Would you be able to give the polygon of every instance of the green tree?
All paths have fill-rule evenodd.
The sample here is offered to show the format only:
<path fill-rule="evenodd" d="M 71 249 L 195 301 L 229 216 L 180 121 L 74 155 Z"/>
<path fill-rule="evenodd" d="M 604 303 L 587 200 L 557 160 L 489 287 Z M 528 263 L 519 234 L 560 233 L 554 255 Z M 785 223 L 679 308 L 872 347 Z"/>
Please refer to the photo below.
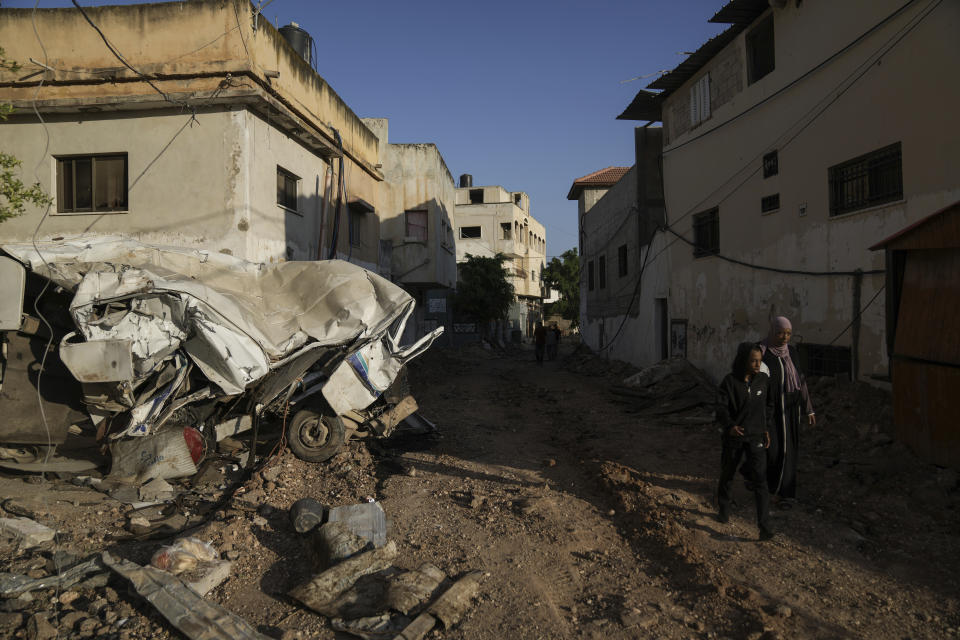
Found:
<path fill-rule="evenodd" d="M 26 204 L 31 204 L 41 207 L 46 206 L 53 201 L 37 183 L 27 187 L 18 176 L 21 161 L 12 155 L 0 151 L 0 223 L 10 218 L 24 214 Z M 4 50 L 0 47 L 0 70 L 7 70 L 15 73 L 20 67 L 16 62 L 6 59 Z M 5 120 L 14 111 L 11 104 L 0 104 L 0 119 Z"/>
<path fill-rule="evenodd" d="M 483 323 L 505 318 L 514 299 L 514 288 L 508 280 L 507 270 L 504 266 L 507 257 L 499 253 L 493 257 L 474 256 L 468 253 L 465 261 L 457 266 L 459 271 L 455 305 L 457 311 Z"/>
<path fill-rule="evenodd" d="M 562 253 L 560 258 L 553 257 L 543 271 L 542 278 L 545 285 L 559 292 L 560 300 L 546 306 L 544 315 L 558 315 L 572 322 L 574 326 L 578 326 L 580 306 L 580 261 L 576 247 Z"/>

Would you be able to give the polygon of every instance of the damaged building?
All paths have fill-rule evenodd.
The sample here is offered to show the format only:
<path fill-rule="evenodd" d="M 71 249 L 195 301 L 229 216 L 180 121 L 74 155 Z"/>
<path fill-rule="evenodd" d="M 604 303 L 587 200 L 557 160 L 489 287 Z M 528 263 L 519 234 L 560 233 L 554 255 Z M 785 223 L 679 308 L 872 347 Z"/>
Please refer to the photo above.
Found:
<path fill-rule="evenodd" d="M 771 315 L 789 316 L 805 371 L 815 375 L 841 375 L 863 380 L 888 379 L 888 353 L 882 292 L 885 280 L 883 256 L 869 246 L 959 199 L 960 185 L 953 167 L 960 148 L 960 139 L 950 135 L 960 101 L 958 86 L 943 79 L 952 77 L 960 59 L 954 35 L 960 27 L 960 7 L 954 3 L 850 2 L 840 3 L 731 0 L 710 21 L 729 26 L 670 71 L 639 92 L 620 119 L 663 122 L 662 166 L 666 215 L 662 234 L 669 247 L 659 259 L 668 263 L 669 291 L 666 300 L 672 342 L 685 345 L 686 357 L 718 379 L 726 370 L 737 342 L 764 337 Z"/>
<path fill-rule="evenodd" d="M 319 460 L 321 445 L 371 429 L 384 435 L 417 408 L 403 382 L 402 363 L 444 333 L 445 315 L 425 316 L 430 291 L 444 301 L 456 274 L 450 216 L 454 198 L 452 178 L 434 145 L 423 157 L 390 148 L 384 123 L 362 121 L 316 72 L 311 37 L 294 23 L 277 30 L 247 0 L 214 0 L 205 2 L 4 11 L 0 34 L 8 59 L 22 61 L 22 69 L 0 68 L 0 100 L 15 108 L 3 125 L 4 150 L 36 170 L 36 180 L 53 197 L 49 208 L 32 207 L 0 227 L 4 276 L 17 283 L 5 298 L 3 400 L 8 416 L 0 442 L 59 444 L 90 415 L 99 440 L 158 435 L 168 424 L 194 423 L 208 440 L 253 428 L 270 402 L 323 397 L 328 416 L 309 411 L 284 423 L 301 429 L 300 456 Z M 36 421 L 37 373 L 42 367 L 47 411 L 43 426 Z M 407 230 L 394 224 L 408 212 L 426 212 L 409 223 L 425 232 L 406 243 Z M 141 469 L 128 475 L 145 479 L 153 472 Z M 226 397 L 240 413 L 226 415 Z"/>

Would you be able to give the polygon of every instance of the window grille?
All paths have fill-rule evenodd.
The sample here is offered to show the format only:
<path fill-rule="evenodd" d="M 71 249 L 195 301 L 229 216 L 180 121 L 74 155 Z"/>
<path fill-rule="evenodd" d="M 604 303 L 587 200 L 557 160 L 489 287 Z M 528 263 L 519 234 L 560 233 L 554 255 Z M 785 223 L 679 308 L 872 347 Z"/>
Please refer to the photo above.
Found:
<path fill-rule="evenodd" d="M 834 216 L 902 199 L 903 193 L 901 143 L 896 143 L 829 168 L 830 215 Z"/>
<path fill-rule="evenodd" d="M 694 258 L 702 257 L 712 255 L 719 253 L 719 227 L 718 208 L 714 208 L 694 215 L 693 220 L 694 244 Z"/>

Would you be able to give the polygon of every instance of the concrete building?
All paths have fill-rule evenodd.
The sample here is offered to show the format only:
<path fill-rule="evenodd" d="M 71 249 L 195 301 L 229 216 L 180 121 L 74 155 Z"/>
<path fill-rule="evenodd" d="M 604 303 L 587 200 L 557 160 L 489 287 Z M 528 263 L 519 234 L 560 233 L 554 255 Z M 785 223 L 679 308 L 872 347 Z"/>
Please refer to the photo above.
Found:
<path fill-rule="evenodd" d="M 542 299 L 545 294 L 541 278 L 542 271 L 545 267 L 546 236 L 544 226 L 531 215 L 529 196 L 523 192 L 510 192 L 500 186 L 472 186 L 472 177 L 464 174 L 456 191 L 454 222 L 457 263 L 465 261 L 467 254 L 487 257 L 502 253 L 507 257 L 506 267 L 510 273 L 510 282 L 514 287 L 517 299 L 509 314 L 510 330 L 519 330 L 526 336 L 532 335 L 535 323 L 542 320 Z"/>
<path fill-rule="evenodd" d="M 868 379 L 887 378 L 888 367 L 883 304 L 875 303 L 884 284 L 884 256 L 868 251 L 871 245 L 960 198 L 960 182 L 955 167 L 960 148 L 960 136 L 955 135 L 960 85 L 951 81 L 960 62 L 955 34 L 960 32 L 960 3 L 853 0 L 841 3 L 731 0 L 711 20 L 732 25 L 648 87 L 661 92 L 641 91 L 620 118 L 663 122 L 663 167 L 668 249 L 661 259 L 669 260 L 668 314 L 692 362 L 718 378 L 726 371 L 738 342 L 764 336 L 770 315 L 790 316 L 805 369 L 812 374 L 837 374 Z"/>
<path fill-rule="evenodd" d="M 662 183 L 658 161 L 662 143 L 661 128 L 638 127 L 635 132 L 636 165 L 629 167 L 609 167 L 579 178 L 573 182 L 567 197 L 578 202 L 578 222 L 581 266 L 580 299 L 580 332 L 584 343 L 597 353 L 644 367 L 667 357 L 670 352 L 667 315 L 668 273 L 666 261 L 653 259 L 665 246 L 663 237 L 653 232 L 663 219 Z"/>
<path fill-rule="evenodd" d="M 35 209 L 2 225 L 0 237 L 9 242 L 87 232 L 121 233 L 146 242 L 201 248 L 262 262 L 326 257 L 335 236 L 334 255 L 383 273 L 391 264 L 382 264 L 377 206 L 381 180 L 377 138 L 291 45 L 247 0 L 211 0 L 201 2 L 92 7 L 83 10 L 113 47 L 112 51 L 78 9 L 4 9 L 0 35 L 7 57 L 24 65 L 20 72 L 0 71 L 0 101 L 14 104 L 17 112 L 1 125 L 4 151 L 21 158 L 28 183 L 34 167 L 40 184 L 55 198 L 48 216 Z M 333 208 L 342 157 L 347 197 L 335 233 Z"/>
<path fill-rule="evenodd" d="M 407 331 L 416 331 L 416 336 L 423 335 L 441 325 L 447 326 L 447 332 L 441 341 L 452 341 L 452 293 L 456 283 L 456 251 L 452 220 L 455 198 L 455 182 L 436 145 L 423 143 L 399 144 L 389 142 L 389 124 L 387 119 L 366 119 L 362 121 L 379 137 L 379 160 L 385 180 L 380 183 L 377 208 L 381 223 L 380 236 L 389 260 L 392 279 L 413 295 L 417 301 L 415 322 L 408 323 Z"/>

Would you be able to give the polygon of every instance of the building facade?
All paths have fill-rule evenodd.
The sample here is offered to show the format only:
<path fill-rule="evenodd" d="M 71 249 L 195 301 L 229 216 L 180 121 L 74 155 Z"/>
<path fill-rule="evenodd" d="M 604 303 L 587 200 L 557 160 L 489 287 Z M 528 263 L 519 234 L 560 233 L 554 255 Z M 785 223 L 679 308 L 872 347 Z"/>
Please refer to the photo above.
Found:
<path fill-rule="evenodd" d="M 379 157 L 384 179 L 379 188 L 378 211 L 381 222 L 380 235 L 384 253 L 388 254 L 392 280 L 405 288 L 417 301 L 414 321 L 408 324 L 407 331 L 416 331 L 416 336 L 423 335 L 441 325 L 448 327 L 443 341 L 452 340 L 452 293 L 456 283 L 456 248 L 452 222 L 455 198 L 455 182 L 436 145 L 427 143 L 397 144 L 389 142 L 389 124 L 387 119 L 365 119 L 364 123 L 379 137 Z"/>
<path fill-rule="evenodd" d="M 472 177 L 464 175 L 456 192 L 454 223 L 457 263 L 465 261 L 467 255 L 491 257 L 499 253 L 507 257 L 506 267 L 517 298 L 509 314 L 510 331 L 521 331 L 524 336 L 532 335 L 535 323 L 542 320 L 542 299 L 545 293 L 541 277 L 545 265 L 546 237 L 544 226 L 531 215 L 529 196 L 523 192 L 511 192 L 500 186 L 472 186 Z"/>
<path fill-rule="evenodd" d="M 340 257 L 382 273 L 377 199 L 381 180 L 377 139 L 292 45 L 245 0 L 93 7 L 83 9 L 123 58 L 114 55 L 78 9 L 4 9 L 0 30 L 7 57 L 24 65 L 18 73 L 0 69 L 0 100 L 13 104 L 17 111 L 1 125 L 5 151 L 22 160 L 27 183 L 32 173 L 54 200 L 47 216 L 37 208 L 4 223 L 0 231 L 3 241 L 22 241 L 81 233 L 120 233 L 150 243 L 201 248 L 260 262 Z M 337 207 L 341 168 L 346 188 Z"/>
<path fill-rule="evenodd" d="M 764 337 L 770 316 L 785 315 L 793 321 L 795 339 L 808 372 L 884 380 L 888 373 L 883 304 L 877 301 L 884 283 L 884 257 L 868 250 L 877 241 L 960 198 L 960 180 L 954 167 L 960 148 L 954 117 L 960 107 L 960 87 L 943 79 L 953 77 L 960 61 L 955 35 L 960 29 L 960 7 L 957 3 L 856 0 L 840 3 L 731 1 L 711 21 L 732 25 L 650 86 L 660 93 L 641 91 L 620 118 L 663 121 L 663 165 L 670 285 L 667 310 L 691 361 L 718 378 L 727 370 L 738 342 Z"/>

